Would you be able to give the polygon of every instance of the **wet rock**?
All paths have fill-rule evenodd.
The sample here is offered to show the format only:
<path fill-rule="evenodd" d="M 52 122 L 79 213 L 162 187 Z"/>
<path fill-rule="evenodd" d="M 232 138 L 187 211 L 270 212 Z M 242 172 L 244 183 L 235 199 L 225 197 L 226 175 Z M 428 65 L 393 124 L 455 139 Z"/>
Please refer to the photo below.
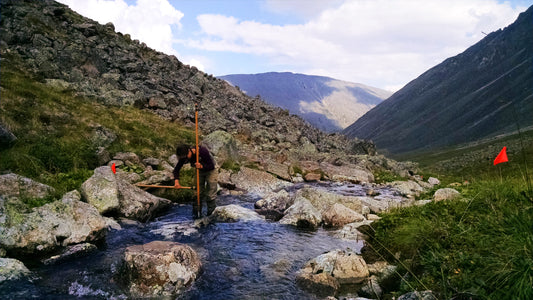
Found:
<path fill-rule="evenodd" d="M 43 264 L 48 265 L 60 263 L 72 259 L 82 257 L 92 252 L 97 250 L 97 248 L 94 244 L 88 243 L 82 243 L 84 244 L 79 244 L 66 247 L 60 254 L 53 256 L 42 261 Z"/>
<path fill-rule="evenodd" d="M 322 218 L 325 226 L 330 227 L 340 227 L 346 224 L 356 222 L 362 221 L 366 218 L 363 215 L 356 212 L 339 203 L 336 203 L 333 205 L 322 214 Z"/>
<path fill-rule="evenodd" d="M 107 228 L 105 220 L 94 207 L 86 203 L 79 201 L 80 195 L 76 190 L 65 195 L 61 201 L 56 201 L 34 209 L 31 213 L 21 214 L 22 215 L 9 214 L 7 218 L 6 223 L 0 226 L 0 247 L 5 249 L 9 253 L 23 256 L 26 255 L 41 255 L 52 252 L 69 245 L 85 242 L 97 242 L 104 238 L 107 232 Z"/>
<path fill-rule="evenodd" d="M 277 221 L 283 217 L 285 211 L 294 203 L 294 199 L 290 197 L 289 193 L 285 190 L 281 190 L 280 192 L 267 195 L 266 197 L 257 201 L 254 206 L 259 214 L 264 215 L 268 218 L 272 219 Z"/>
<path fill-rule="evenodd" d="M 345 196 L 315 188 L 310 187 L 306 187 L 299 190 L 295 193 L 295 197 L 303 197 L 309 200 L 313 206 L 317 208 L 321 212 L 325 212 L 328 208 L 336 203 L 340 203 L 348 208 L 360 213 L 362 209 L 362 205 L 360 199 L 357 197 L 349 196 Z"/>
<path fill-rule="evenodd" d="M 247 221 L 251 221 L 264 220 L 264 218 L 254 211 L 243 207 L 238 205 L 230 204 L 232 205 L 220 206 L 216 207 L 212 214 L 210 218 L 214 221 L 219 222 L 228 222 Z"/>
<path fill-rule="evenodd" d="M 321 225 L 322 219 L 320 212 L 312 205 L 310 201 L 302 197 L 298 197 L 294 200 L 294 204 L 287 209 L 283 218 L 278 222 L 281 224 L 287 224 L 303 228 L 315 229 Z"/>
<path fill-rule="evenodd" d="M 443 189 L 439 189 L 435 192 L 433 200 L 436 202 L 444 200 L 451 200 L 459 198 L 461 195 L 458 191 L 452 188 L 441 188 Z"/>
<path fill-rule="evenodd" d="M 14 197 L 21 198 L 19 197 L 32 198 L 44 198 L 50 196 L 54 193 L 54 189 L 47 185 L 37 182 L 33 180 L 13 173 L 8 174 L 0 175 L 0 196 L 7 198 Z"/>
<path fill-rule="evenodd" d="M 130 246 L 125 250 L 122 267 L 120 269 L 120 278 L 127 287 L 131 296 L 135 298 L 156 297 L 166 297 L 179 295 L 184 289 L 195 281 L 199 274 L 201 267 L 201 262 L 197 253 L 189 246 L 174 242 L 158 241 L 154 241 L 147 244 Z"/>
<path fill-rule="evenodd" d="M 26 277 L 31 276 L 30 270 L 21 262 L 15 259 L 9 258 L 0 258 L 0 287 L 6 281 L 18 280 Z"/>
<path fill-rule="evenodd" d="M 312 292 L 319 292 L 320 296 L 334 295 L 335 293 L 342 284 L 355 284 L 360 283 L 369 277 L 369 272 L 366 263 L 363 258 L 351 250 L 342 250 L 338 249 L 321 255 L 307 262 L 303 268 L 297 272 L 297 281 L 301 284 L 303 288 L 310 290 Z M 320 291 L 320 287 L 323 287 L 325 295 Z"/>

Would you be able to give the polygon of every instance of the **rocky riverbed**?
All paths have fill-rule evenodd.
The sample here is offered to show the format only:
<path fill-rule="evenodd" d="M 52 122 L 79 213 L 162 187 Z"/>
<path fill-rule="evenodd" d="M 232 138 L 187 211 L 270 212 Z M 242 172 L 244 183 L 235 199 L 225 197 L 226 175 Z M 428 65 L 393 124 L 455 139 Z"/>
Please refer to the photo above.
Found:
<path fill-rule="evenodd" d="M 186 203 L 172 203 L 168 200 L 154 196 L 134 186 L 137 175 L 119 170 L 115 175 L 108 166 L 102 166 L 76 191 L 69 192 L 60 200 L 29 210 L 19 201 L 20 193 L 42 198 L 51 188 L 14 174 L 0 175 L 2 187 L 0 228 L 2 255 L 19 259 L 1 258 L 0 294 L 5 297 L 28 298 L 50 298 L 79 296 L 107 299 L 125 299 L 130 297 L 169 296 L 183 298 L 238 299 L 259 297 L 320 299 L 327 296 L 353 296 L 359 294 L 377 298 L 380 284 L 395 268 L 383 262 L 369 265 L 360 256 L 364 235 L 356 228 L 368 225 L 391 207 L 416 204 L 412 197 L 433 185 L 427 182 L 406 181 L 383 184 L 321 181 L 313 182 L 291 182 L 279 179 L 268 172 L 245 168 L 228 176 L 233 190 L 221 189 L 218 201 L 218 207 L 211 217 L 194 221 L 190 216 L 191 206 Z"/>

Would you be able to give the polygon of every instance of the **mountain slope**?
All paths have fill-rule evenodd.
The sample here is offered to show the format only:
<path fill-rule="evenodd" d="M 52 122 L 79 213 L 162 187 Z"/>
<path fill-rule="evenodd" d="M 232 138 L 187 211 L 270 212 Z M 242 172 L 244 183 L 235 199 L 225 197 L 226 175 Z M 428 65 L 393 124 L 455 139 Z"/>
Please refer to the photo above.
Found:
<path fill-rule="evenodd" d="M 1 0 L 0 37 L 0 51 L 3 60 L 18 65 L 19 69 L 27 71 L 31 76 L 52 87 L 70 91 L 108 106 L 131 106 L 153 112 L 166 120 L 193 127 L 195 102 L 200 106 L 200 129 L 205 135 L 219 129 L 227 131 L 259 150 L 266 149 L 277 152 L 304 145 L 312 144 L 319 153 L 363 153 L 372 152 L 372 144 L 345 138 L 340 135 L 331 136 L 320 131 L 301 119 L 262 101 L 247 96 L 224 81 L 185 65 L 176 58 L 154 50 L 136 40 L 132 40 L 129 35 L 116 32 L 112 23 L 103 25 L 75 13 L 66 6 L 50 0 L 36 1 L 21 1 Z"/>
<path fill-rule="evenodd" d="M 329 77 L 306 75 L 302 74 L 270 72 L 258 74 L 235 74 L 218 77 L 223 79 L 238 87 L 251 97 L 258 95 L 267 102 L 287 110 L 292 113 L 298 115 L 316 127 L 327 132 L 334 132 L 339 131 L 351 124 L 369 110 L 391 95 L 390 92 L 360 84 L 337 80 Z"/>
<path fill-rule="evenodd" d="M 459 55 L 448 59 L 423 74 L 345 129 L 343 133 L 350 137 L 372 139 L 378 148 L 387 150 L 391 153 L 402 153 L 422 149 L 432 149 L 480 139 L 516 130 L 516 122 L 522 127 L 533 126 L 533 6 L 521 14 L 514 23 L 504 29 L 492 33 Z"/>

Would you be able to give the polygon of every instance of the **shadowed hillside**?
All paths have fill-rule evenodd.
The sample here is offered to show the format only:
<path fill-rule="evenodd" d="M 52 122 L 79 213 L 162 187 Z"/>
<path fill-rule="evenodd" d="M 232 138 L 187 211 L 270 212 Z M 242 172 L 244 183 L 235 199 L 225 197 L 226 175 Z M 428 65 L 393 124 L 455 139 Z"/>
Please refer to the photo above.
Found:
<path fill-rule="evenodd" d="M 369 112 L 343 131 L 347 136 L 374 140 L 378 148 L 394 154 L 417 150 L 438 148 L 476 140 L 515 131 L 518 123 L 521 127 L 533 126 L 533 6 L 519 16 L 513 24 L 504 29 L 491 33 L 482 40 L 462 53 L 445 61 L 429 70 Z"/>

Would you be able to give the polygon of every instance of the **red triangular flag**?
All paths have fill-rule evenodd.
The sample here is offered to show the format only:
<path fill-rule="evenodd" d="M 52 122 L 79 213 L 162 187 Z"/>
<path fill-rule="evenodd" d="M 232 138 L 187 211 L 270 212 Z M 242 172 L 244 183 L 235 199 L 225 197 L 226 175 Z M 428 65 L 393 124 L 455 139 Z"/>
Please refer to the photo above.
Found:
<path fill-rule="evenodd" d="M 494 161 L 494 165 L 496 165 L 500 163 L 507 162 L 508 162 L 508 159 L 506 151 L 507 147 L 503 147 L 499 154 L 498 155 L 495 159 Z"/>
<path fill-rule="evenodd" d="M 112 170 L 115 175 L 116 173 L 116 166 L 114 162 L 111 167 Z"/>

